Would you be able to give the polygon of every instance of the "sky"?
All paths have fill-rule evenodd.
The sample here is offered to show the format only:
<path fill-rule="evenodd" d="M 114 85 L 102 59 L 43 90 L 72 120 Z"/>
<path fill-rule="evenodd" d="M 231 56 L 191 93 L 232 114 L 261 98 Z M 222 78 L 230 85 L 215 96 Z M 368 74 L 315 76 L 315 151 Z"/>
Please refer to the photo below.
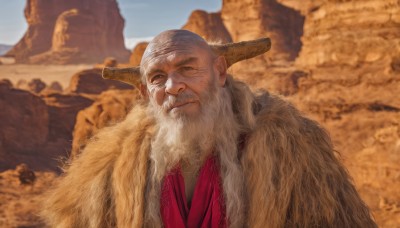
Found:
<path fill-rule="evenodd" d="M 117 0 L 122 15 L 125 19 L 124 35 L 126 39 L 125 43 L 130 49 L 137 41 L 148 40 L 162 31 L 169 29 L 174 29 L 182 27 L 186 22 L 191 12 L 196 9 L 201 9 L 210 12 L 215 12 L 221 10 L 222 0 Z M 23 12 L 27 0 L 0 0 L 0 44 L 5 44 L 12 45 L 16 44 L 26 31 L 27 25 Z"/>

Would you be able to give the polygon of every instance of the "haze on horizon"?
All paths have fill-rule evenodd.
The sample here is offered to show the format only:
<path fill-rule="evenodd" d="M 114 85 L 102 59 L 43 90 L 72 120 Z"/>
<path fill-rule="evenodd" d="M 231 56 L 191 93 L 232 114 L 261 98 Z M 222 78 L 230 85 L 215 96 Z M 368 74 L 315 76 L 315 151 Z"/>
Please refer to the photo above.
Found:
<path fill-rule="evenodd" d="M 221 0 L 171 0 L 167 1 L 163 0 L 149 0 L 145 1 L 139 0 L 117 0 L 121 13 L 125 20 L 124 36 L 127 48 L 131 48 L 139 41 L 148 40 L 164 30 L 181 28 L 186 22 L 189 16 L 193 10 L 200 9 L 210 12 L 215 12 L 220 10 L 222 4 Z M 27 25 L 23 11 L 27 0 L 0 0 L 1 7 L 0 8 L 0 44 L 15 45 L 22 37 L 26 31 Z"/>

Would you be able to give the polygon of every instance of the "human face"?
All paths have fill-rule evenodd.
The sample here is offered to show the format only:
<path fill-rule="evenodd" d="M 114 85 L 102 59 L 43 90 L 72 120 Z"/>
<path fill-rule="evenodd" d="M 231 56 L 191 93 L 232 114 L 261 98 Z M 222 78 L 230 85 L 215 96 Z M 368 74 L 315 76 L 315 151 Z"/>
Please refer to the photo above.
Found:
<path fill-rule="evenodd" d="M 211 89 L 216 87 L 211 85 L 216 82 L 219 73 L 218 69 L 215 65 L 215 60 L 210 51 L 196 46 L 188 46 L 183 45 L 170 48 L 166 48 L 155 55 L 150 55 L 144 65 L 145 78 L 149 97 L 152 103 L 157 106 L 166 114 L 172 117 L 182 117 L 180 116 L 193 117 L 198 116 L 204 105 L 208 100 L 209 95 L 215 93 Z"/>

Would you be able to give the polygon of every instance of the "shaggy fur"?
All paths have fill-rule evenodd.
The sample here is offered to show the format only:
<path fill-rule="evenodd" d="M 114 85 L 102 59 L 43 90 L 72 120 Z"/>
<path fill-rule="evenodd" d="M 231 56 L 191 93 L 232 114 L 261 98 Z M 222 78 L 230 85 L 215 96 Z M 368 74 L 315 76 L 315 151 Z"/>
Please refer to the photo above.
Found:
<path fill-rule="evenodd" d="M 202 115 L 207 118 L 194 125 L 190 123 L 184 123 L 183 136 L 182 136 L 182 129 L 175 131 L 175 125 L 179 125 L 174 118 L 170 124 L 164 124 L 170 120 L 160 119 L 165 123 L 159 123 L 161 129 L 157 133 L 153 142 L 150 157 L 151 162 L 146 199 L 145 227 L 158 227 L 162 226 L 160 214 L 160 196 L 162 181 L 167 172 L 180 161 L 190 163 L 190 166 L 196 166 L 198 170 L 210 152 L 213 152 L 219 157 L 224 195 L 229 223 L 230 227 L 243 227 L 244 215 L 244 194 L 243 189 L 244 183 L 243 172 L 238 157 L 238 150 L 237 145 L 238 139 L 241 129 L 238 120 L 233 111 L 231 99 L 232 95 L 227 87 L 219 89 L 215 84 L 215 89 L 216 93 L 213 94 L 214 99 L 207 99 L 209 103 L 204 105 L 208 111 Z M 170 144 L 166 143 L 170 138 L 174 138 L 174 143 Z M 182 142 L 194 141 L 187 144 Z M 231 84 L 228 80 L 227 84 Z"/>
<path fill-rule="evenodd" d="M 264 94 L 256 99 L 246 85 L 229 78 L 226 86 L 232 98 L 232 107 L 241 137 L 238 141 L 236 158 L 225 159 L 226 154 L 220 154 L 222 178 L 228 218 L 232 226 L 240 224 L 251 227 L 376 227 L 366 206 L 357 193 L 346 170 L 335 157 L 329 137 L 316 123 L 304 117 L 288 103 L 275 96 Z M 157 125 L 154 119 L 149 115 L 145 104 L 138 104 L 121 123 L 103 130 L 91 141 L 79 157 L 74 161 L 60 181 L 48 195 L 44 203 L 43 217 L 51 227 L 143 227 L 146 208 L 146 192 L 149 188 L 147 184 L 152 168 L 150 156 L 151 140 L 155 137 Z M 235 175 L 239 178 L 244 177 L 244 186 L 243 193 L 237 194 L 229 193 L 234 190 L 228 182 L 237 182 Z M 237 202 L 244 202 L 242 206 L 246 212 L 235 212 Z M 229 145 L 224 148 L 218 148 L 218 152 L 229 150 Z M 234 170 L 228 161 L 239 164 Z M 240 218 L 231 218 L 234 214 Z M 231 198 L 235 195 L 241 199 Z"/>

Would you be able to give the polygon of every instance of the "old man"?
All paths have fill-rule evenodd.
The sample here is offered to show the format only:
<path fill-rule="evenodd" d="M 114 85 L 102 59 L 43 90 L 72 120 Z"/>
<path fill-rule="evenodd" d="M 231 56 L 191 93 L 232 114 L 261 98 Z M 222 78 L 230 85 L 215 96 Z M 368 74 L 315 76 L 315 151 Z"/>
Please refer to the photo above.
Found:
<path fill-rule="evenodd" d="M 259 54 L 258 50 L 266 51 L 270 46 L 246 48 L 246 44 L 210 45 L 196 34 L 183 30 L 170 30 L 157 35 L 147 47 L 139 67 L 121 71 L 121 80 L 135 84 L 141 89 L 144 99 L 134 107 L 123 122 L 104 129 L 95 136 L 68 169 L 58 184 L 48 196 L 43 214 L 48 224 L 53 227 L 270 227 L 376 227 L 365 204 L 356 191 L 347 172 L 334 155 L 330 139 L 324 130 L 316 123 L 302 116 L 294 107 L 277 97 L 266 93 L 257 96 L 251 92 L 247 85 L 236 80 L 227 73 L 227 68 L 235 62 Z"/>

